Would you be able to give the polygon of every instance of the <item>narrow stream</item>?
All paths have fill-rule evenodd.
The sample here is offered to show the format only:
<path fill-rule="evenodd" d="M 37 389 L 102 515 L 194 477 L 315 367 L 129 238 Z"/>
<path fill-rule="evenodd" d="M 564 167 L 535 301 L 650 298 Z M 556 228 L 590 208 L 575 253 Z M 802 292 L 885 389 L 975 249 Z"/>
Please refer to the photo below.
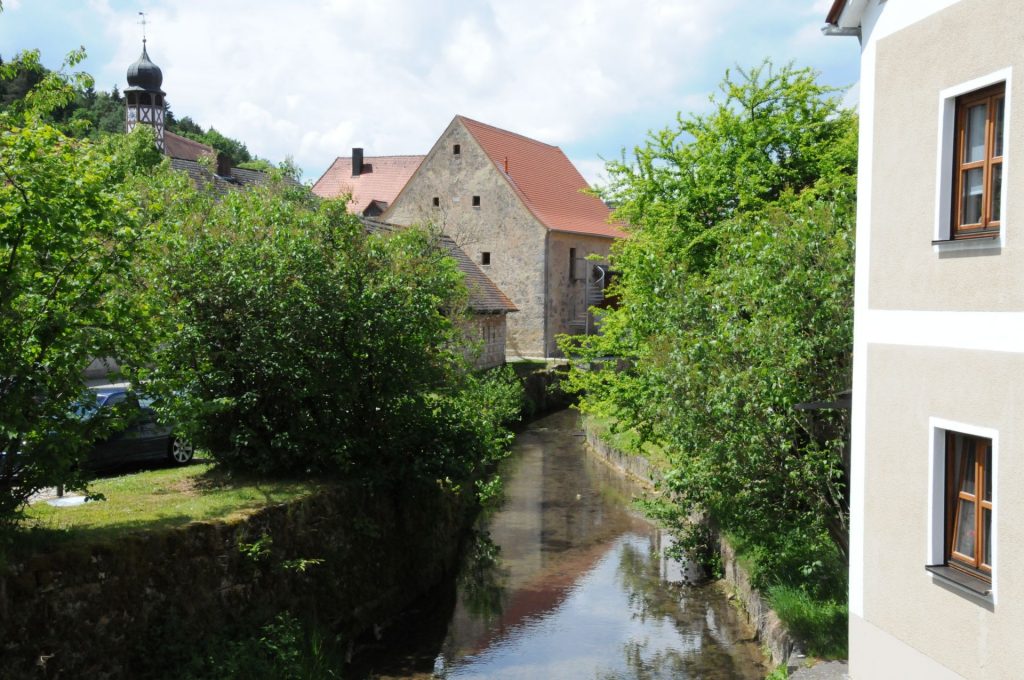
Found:
<path fill-rule="evenodd" d="M 390 629 L 377 649 L 367 649 L 357 675 L 376 678 L 584 678 L 588 679 L 653 678 L 764 678 L 765 669 L 752 634 L 720 591 L 711 586 L 690 585 L 697 575 L 693 567 L 665 559 L 660 552 L 670 538 L 636 513 L 629 504 L 643 490 L 585 452 L 575 410 L 566 410 L 537 421 L 518 436 L 512 457 L 502 471 L 506 492 L 499 508 L 481 521 L 455 585 L 444 595 Z"/>

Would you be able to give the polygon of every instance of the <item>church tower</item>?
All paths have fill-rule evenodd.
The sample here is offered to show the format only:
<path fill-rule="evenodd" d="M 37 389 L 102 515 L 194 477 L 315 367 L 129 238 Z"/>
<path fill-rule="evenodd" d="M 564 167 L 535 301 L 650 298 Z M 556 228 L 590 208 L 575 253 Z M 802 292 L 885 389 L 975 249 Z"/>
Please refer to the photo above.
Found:
<path fill-rule="evenodd" d="M 137 124 L 145 124 L 154 127 L 157 147 L 164 152 L 165 93 L 161 90 L 162 80 L 162 73 L 160 68 L 150 60 L 146 48 L 146 39 L 143 37 L 143 50 L 140 58 L 129 67 L 127 73 L 128 87 L 124 89 L 126 104 L 126 132 L 131 132 Z"/>

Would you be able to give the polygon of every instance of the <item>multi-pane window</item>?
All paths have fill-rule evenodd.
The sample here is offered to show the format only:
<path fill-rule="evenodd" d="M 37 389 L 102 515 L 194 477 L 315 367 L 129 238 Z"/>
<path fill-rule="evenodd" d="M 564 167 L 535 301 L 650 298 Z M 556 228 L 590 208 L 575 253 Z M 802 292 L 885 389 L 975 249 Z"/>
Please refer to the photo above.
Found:
<path fill-rule="evenodd" d="M 992 440 L 985 438 L 953 432 L 946 432 L 946 553 L 947 565 L 986 580 L 990 580 L 992 571 L 991 531 L 993 506 L 992 451 Z"/>
<path fill-rule="evenodd" d="M 953 239 L 995 235 L 999 233 L 1001 214 L 1001 200 L 1004 139 L 1005 84 L 1001 83 L 960 97 L 957 101 L 955 136 L 952 233 Z"/>

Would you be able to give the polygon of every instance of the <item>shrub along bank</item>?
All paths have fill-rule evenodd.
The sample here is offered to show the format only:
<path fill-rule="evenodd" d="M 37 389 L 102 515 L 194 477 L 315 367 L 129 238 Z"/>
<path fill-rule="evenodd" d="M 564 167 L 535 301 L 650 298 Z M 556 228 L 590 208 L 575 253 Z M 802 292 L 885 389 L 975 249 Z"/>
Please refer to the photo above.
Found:
<path fill-rule="evenodd" d="M 662 520 L 681 527 L 694 511 L 708 512 L 724 533 L 735 537 L 753 562 L 756 586 L 794 588 L 824 607 L 843 608 L 846 597 L 847 504 L 844 447 L 848 434 L 848 413 L 840 409 L 806 410 L 805 403 L 834 401 L 850 384 L 852 347 L 853 247 L 857 121 L 854 112 L 844 109 L 834 91 L 818 83 L 814 71 L 766 63 L 752 70 L 728 73 L 708 113 L 679 118 L 676 126 L 652 133 L 631 159 L 609 164 L 606 198 L 617 205 L 616 215 L 629 224 L 630 237 L 616 244 L 612 257 L 619 307 L 602 317 L 603 336 L 564 339 L 563 347 L 573 364 L 569 384 L 580 392 L 583 411 L 613 418 L 620 428 L 659 446 L 669 459 L 664 483 L 668 498 L 658 513 Z"/>

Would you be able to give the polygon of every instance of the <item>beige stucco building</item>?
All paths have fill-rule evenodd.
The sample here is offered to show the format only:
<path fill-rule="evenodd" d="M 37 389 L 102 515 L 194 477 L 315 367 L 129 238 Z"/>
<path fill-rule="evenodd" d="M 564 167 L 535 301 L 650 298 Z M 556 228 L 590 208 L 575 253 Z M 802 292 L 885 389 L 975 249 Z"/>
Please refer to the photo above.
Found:
<path fill-rule="evenodd" d="M 559 148 L 456 115 L 381 219 L 395 224 L 433 224 L 451 237 L 510 299 L 520 311 L 508 318 L 507 354 L 511 357 L 558 357 L 556 335 L 593 331 L 594 320 L 587 308 L 601 300 L 608 275 L 607 258 L 613 240 L 625 234 L 609 221 L 610 211 L 597 197 L 586 193 L 587 183 Z M 596 255 L 597 263 L 586 258 Z"/>
<path fill-rule="evenodd" d="M 1024 176 L 1011 164 L 1017 153 L 1024 153 L 1024 127 L 1015 120 L 1024 90 L 1024 4 L 1008 0 L 835 0 L 825 33 L 858 36 L 861 42 L 860 125 L 851 480 L 850 619 L 850 676 L 857 680 L 883 678 L 1015 678 L 1024 676 L 1024 322 L 1024 224 Z"/>

